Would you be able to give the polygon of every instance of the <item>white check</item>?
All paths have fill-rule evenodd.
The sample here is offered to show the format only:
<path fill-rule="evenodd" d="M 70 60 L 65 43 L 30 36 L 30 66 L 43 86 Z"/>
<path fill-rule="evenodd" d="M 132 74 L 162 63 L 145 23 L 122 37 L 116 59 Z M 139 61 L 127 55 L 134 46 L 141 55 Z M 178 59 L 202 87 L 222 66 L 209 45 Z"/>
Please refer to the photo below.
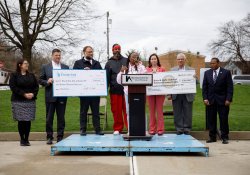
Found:
<path fill-rule="evenodd" d="M 162 72 L 154 73 L 153 76 L 153 86 L 147 86 L 147 95 L 157 95 L 176 94 L 181 94 L 196 93 L 196 79 L 194 78 L 195 72 L 195 70 L 189 70 L 185 71 L 176 71 Z"/>
<path fill-rule="evenodd" d="M 57 97 L 78 96 L 107 96 L 107 79 L 106 70 L 83 70 L 61 69 L 54 69 L 53 72 L 53 95 Z"/>

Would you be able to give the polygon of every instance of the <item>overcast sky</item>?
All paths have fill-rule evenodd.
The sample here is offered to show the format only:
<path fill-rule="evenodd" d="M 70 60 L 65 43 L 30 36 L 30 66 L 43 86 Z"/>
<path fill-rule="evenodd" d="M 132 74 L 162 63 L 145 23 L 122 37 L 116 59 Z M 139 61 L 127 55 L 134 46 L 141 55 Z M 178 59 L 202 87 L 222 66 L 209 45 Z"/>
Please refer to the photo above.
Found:
<path fill-rule="evenodd" d="M 190 51 L 195 53 L 199 51 L 202 55 L 206 56 L 206 61 L 210 60 L 211 54 L 207 46 L 207 45 L 212 39 L 216 39 L 218 32 L 217 28 L 222 24 L 231 20 L 238 21 L 245 17 L 250 11 L 250 0 L 92 0 L 92 7 L 95 14 L 104 15 L 103 17 L 95 21 L 91 24 L 90 31 L 83 36 L 84 40 L 83 45 L 89 44 L 95 47 L 102 47 L 106 48 L 106 36 L 104 33 L 106 30 L 106 17 L 104 14 L 109 11 L 112 22 L 110 32 L 110 51 L 112 46 L 115 42 L 121 44 L 123 54 L 124 52 L 131 49 L 135 49 L 141 52 L 146 51 L 148 55 L 155 52 L 155 47 L 158 48 L 157 54 L 167 53 L 170 50 L 179 50 Z M 82 45 L 76 48 L 76 52 L 82 50 Z M 105 60 L 106 53 L 103 56 Z"/>

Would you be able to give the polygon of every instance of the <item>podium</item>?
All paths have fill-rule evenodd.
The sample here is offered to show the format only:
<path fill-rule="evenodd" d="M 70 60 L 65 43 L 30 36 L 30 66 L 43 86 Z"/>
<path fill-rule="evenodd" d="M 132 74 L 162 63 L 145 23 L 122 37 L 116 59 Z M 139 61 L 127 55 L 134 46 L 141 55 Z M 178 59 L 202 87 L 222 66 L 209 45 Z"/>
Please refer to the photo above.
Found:
<path fill-rule="evenodd" d="M 145 115 L 146 93 L 146 86 L 151 86 L 153 83 L 153 75 L 151 74 L 123 74 L 121 83 L 125 86 L 128 86 L 128 91 L 129 113 L 129 119 L 128 126 L 129 132 L 127 135 L 123 135 L 124 140 L 151 140 L 152 136 L 147 134 L 146 133 L 146 119 Z"/>

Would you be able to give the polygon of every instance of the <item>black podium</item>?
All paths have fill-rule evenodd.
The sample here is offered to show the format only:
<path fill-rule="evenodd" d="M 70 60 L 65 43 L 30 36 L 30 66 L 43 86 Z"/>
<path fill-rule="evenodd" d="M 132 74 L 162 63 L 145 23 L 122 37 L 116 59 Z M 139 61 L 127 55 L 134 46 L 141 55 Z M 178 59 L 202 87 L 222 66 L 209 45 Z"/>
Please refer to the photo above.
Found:
<path fill-rule="evenodd" d="M 127 135 L 123 135 L 124 140 L 151 140 L 152 136 L 146 134 L 146 119 L 145 114 L 146 94 L 146 86 L 152 85 L 153 79 L 153 78 L 152 74 L 123 74 L 122 77 L 122 84 L 128 86 L 128 92 L 129 112 L 129 120 L 128 124 L 129 132 Z"/>

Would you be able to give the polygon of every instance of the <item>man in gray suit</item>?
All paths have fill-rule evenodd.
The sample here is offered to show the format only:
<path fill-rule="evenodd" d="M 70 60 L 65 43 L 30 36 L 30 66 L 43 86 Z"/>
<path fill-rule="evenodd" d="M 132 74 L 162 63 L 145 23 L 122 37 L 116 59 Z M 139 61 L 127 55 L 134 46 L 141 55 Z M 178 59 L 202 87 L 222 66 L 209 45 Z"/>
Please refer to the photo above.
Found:
<path fill-rule="evenodd" d="M 177 135 L 183 134 L 189 135 L 192 127 L 192 109 L 193 103 L 195 96 L 195 94 L 172 94 L 173 109 L 174 115 L 174 122 L 177 133 Z M 182 53 L 179 53 L 177 56 L 177 62 L 178 66 L 172 68 L 171 71 L 177 71 L 194 70 L 194 69 L 185 65 L 186 60 L 186 56 Z"/>
<path fill-rule="evenodd" d="M 65 124 L 65 112 L 67 100 L 67 97 L 54 97 L 53 94 L 53 83 L 52 70 L 55 69 L 69 69 L 68 65 L 63 64 L 60 62 L 61 58 L 61 51 L 58 49 L 53 49 L 52 54 L 52 60 L 50 63 L 43 65 L 41 71 L 40 75 L 39 82 L 42 86 L 45 86 L 45 92 L 46 112 L 46 123 L 47 143 L 49 145 L 53 143 L 53 124 L 54 114 L 56 110 L 57 118 L 57 142 L 61 141 L 63 139 Z"/>

